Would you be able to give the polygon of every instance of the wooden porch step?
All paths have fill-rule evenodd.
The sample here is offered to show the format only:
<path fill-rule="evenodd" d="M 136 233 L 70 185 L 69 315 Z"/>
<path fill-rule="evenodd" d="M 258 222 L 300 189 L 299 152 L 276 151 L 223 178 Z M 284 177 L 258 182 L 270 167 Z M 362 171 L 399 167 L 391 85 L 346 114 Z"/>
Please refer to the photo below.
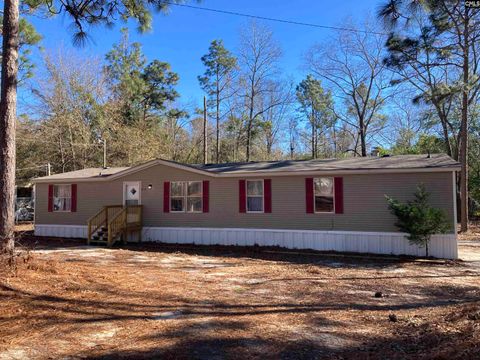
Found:
<path fill-rule="evenodd" d="M 137 232 L 139 241 L 141 241 L 142 223 L 142 206 L 140 205 L 125 206 L 121 205 L 113 205 L 111 206 L 105 206 L 96 214 L 88 220 L 88 243 L 93 243 L 111 246 L 117 241 L 121 241 L 125 243 L 131 233 Z"/>

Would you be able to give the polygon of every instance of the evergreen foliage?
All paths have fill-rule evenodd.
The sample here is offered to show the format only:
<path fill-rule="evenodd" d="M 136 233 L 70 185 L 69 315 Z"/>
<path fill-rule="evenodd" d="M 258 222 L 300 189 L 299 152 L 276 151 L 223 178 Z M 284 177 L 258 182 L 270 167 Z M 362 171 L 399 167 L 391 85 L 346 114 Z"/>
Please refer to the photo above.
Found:
<path fill-rule="evenodd" d="M 393 215 L 397 216 L 396 226 L 403 232 L 409 233 L 407 237 L 411 244 L 414 244 L 425 248 L 427 257 L 429 256 L 428 247 L 432 235 L 447 232 L 450 228 L 445 214 L 442 210 L 434 208 L 429 205 L 429 194 L 426 190 L 424 185 L 420 184 L 414 194 L 414 200 L 408 201 L 404 203 L 390 197 L 386 196 L 389 208 Z"/>

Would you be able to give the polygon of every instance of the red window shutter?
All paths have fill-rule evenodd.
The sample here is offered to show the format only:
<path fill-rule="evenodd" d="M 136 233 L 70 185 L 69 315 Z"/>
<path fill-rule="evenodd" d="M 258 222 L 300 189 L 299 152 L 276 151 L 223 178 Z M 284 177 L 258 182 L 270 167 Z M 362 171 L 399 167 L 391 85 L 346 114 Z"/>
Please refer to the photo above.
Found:
<path fill-rule="evenodd" d="M 203 181 L 203 211 L 204 213 L 208 213 L 209 211 L 209 181 Z"/>
<path fill-rule="evenodd" d="M 239 180 L 239 212 L 242 213 L 246 213 L 246 181 L 244 180 Z"/>
<path fill-rule="evenodd" d="M 48 185 L 48 212 L 53 212 L 53 189 L 54 191 L 53 185 Z"/>
<path fill-rule="evenodd" d="M 267 213 L 271 213 L 272 211 L 272 196 L 271 183 L 271 179 L 264 179 L 264 212 Z"/>
<path fill-rule="evenodd" d="M 306 178 L 305 180 L 306 208 L 306 213 L 314 213 L 314 195 L 313 178 Z"/>
<path fill-rule="evenodd" d="M 170 211 L 170 182 L 166 181 L 165 183 L 164 181 L 164 194 L 163 198 L 164 203 L 163 205 L 163 209 L 165 213 L 169 213 Z"/>
<path fill-rule="evenodd" d="M 343 214 L 344 212 L 343 188 L 343 177 L 335 177 L 334 180 L 334 189 L 335 195 L 334 193 L 335 209 L 335 213 L 338 214 Z"/>
<path fill-rule="evenodd" d="M 77 210 L 77 184 L 72 184 L 71 187 L 71 212 L 76 212 Z"/>

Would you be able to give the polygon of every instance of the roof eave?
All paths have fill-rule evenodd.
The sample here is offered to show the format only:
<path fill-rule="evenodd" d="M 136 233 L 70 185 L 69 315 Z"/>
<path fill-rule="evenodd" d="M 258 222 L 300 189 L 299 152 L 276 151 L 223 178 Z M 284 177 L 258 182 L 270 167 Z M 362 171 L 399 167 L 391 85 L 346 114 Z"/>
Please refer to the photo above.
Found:
<path fill-rule="evenodd" d="M 244 177 L 256 177 L 265 176 L 269 177 L 276 176 L 293 176 L 338 175 L 358 175 L 377 174 L 422 173 L 455 172 L 460 171 L 460 166 L 415 168 L 395 169 L 361 169 L 351 170 L 347 169 L 323 170 L 307 170 L 285 171 L 263 171 L 259 170 L 249 171 L 239 171 L 224 173 L 214 173 L 160 160 L 153 160 L 155 161 L 140 165 L 134 168 L 125 170 L 113 175 L 91 178 L 60 178 L 54 179 L 38 178 L 31 181 L 34 183 L 58 183 L 83 182 L 94 182 L 111 181 L 156 165 L 160 164 L 212 177 L 221 178 Z"/>
<path fill-rule="evenodd" d="M 421 168 L 390 169 L 341 169 L 319 170 L 306 170 L 284 171 L 263 171 L 259 170 L 255 171 L 241 171 L 224 173 L 217 174 L 221 177 L 263 176 L 297 176 L 320 175 L 346 175 L 369 174 L 378 174 L 401 173 L 418 173 L 441 172 L 453 172 L 460 171 L 460 166 L 455 166 L 453 167 L 443 167 Z"/>

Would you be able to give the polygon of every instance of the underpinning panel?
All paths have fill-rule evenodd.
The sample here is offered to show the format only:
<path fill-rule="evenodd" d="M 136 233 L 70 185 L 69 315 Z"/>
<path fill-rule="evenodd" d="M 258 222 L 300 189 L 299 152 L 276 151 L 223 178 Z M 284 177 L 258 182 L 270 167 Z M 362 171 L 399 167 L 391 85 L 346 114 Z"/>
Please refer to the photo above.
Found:
<path fill-rule="evenodd" d="M 337 231 L 255 229 L 233 228 L 187 228 L 165 227 L 144 227 L 142 235 L 143 241 L 183 244 L 214 245 L 257 246 L 276 246 L 291 249 L 309 249 L 321 251 L 328 251 L 366 253 L 394 255 L 401 255 L 424 256 L 425 249 L 409 243 L 404 234 L 400 233 L 368 232 Z M 35 236 L 41 236 L 71 238 L 87 238 L 87 227 L 74 225 L 55 225 L 35 224 Z M 430 255 L 439 258 L 458 259 L 457 239 L 455 234 L 442 234 L 432 236 L 429 251 Z"/>

